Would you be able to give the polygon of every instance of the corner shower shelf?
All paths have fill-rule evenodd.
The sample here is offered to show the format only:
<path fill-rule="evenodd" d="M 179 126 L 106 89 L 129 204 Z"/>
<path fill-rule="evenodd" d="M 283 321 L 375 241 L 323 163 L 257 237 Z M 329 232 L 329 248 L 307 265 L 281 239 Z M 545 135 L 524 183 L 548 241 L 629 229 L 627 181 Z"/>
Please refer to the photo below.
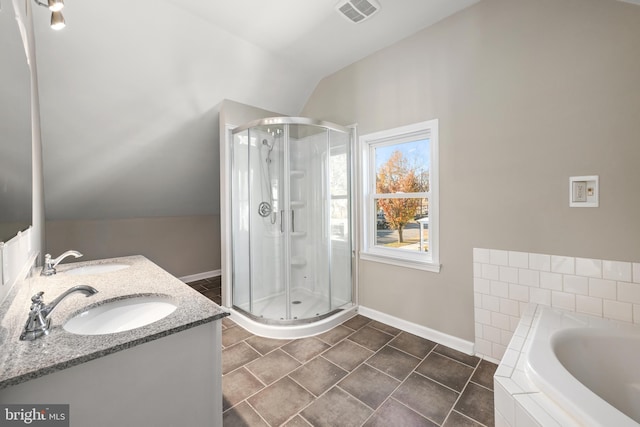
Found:
<path fill-rule="evenodd" d="M 290 233 L 292 237 L 302 237 L 306 236 L 306 232 L 304 231 L 295 231 Z"/>
<path fill-rule="evenodd" d="M 303 201 L 291 201 L 290 204 L 291 207 L 294 208 L 300 208 L 304 207 L 306 203 Z"/>
<path fill-rule="evenodd" d="M 297 256 L 293 256 L 292 258 L 291 256 L 291 264 L 292 266 L 301 267 L 305 265 L 306 265 L 306 259 Z"/>
<path fill-rule="evenodd" d="M 305 173 L 305 171 L 301 170 L 291 170 L 290 172 L 290 176 L 293 178 L 300 178 L 304 177 Z"/>

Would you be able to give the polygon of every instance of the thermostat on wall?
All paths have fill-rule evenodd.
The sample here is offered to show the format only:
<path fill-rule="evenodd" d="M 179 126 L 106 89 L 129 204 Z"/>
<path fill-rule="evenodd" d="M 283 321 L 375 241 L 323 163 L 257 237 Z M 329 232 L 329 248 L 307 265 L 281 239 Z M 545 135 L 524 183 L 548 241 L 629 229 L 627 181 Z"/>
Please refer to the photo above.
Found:
<path fill-rule="evenodd" d="M 570 207 L 599 207 L 599 186 L 598 184 L 599 176 L 579 176 L 577 177 L 570 177 L 570 183 L 569 187 L 570 197 Z"/>

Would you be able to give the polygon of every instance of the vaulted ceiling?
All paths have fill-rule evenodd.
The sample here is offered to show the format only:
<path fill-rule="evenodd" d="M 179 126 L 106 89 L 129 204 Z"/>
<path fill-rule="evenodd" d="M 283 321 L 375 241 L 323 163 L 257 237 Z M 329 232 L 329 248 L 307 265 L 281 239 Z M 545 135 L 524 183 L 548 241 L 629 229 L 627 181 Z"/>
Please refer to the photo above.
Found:
<path fill-rule="evenodd" d="M 210 214 L 219 211 L 218 109 L 224 98 L 289 115 L 298 115 L 316 85 L 322 78 L 449 15 L 479 0 L 380 0 L 380 12 L 361 24 L 350 23 L 335 11 L 336 0 L 154 0 L 96 2 L 67 0 L 64 11 L 67 27 L 58 33 L 48 28 L 49 12 L 33 4 L 44 151 L 46 219 L 87 219 Z"/>

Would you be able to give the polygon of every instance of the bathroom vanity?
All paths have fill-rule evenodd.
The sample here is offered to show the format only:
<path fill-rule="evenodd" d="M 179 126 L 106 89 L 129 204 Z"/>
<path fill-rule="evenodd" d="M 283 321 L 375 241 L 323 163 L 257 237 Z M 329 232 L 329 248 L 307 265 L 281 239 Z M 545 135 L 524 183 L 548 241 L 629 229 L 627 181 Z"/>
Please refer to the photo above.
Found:
<path fill-rule="evenodd" d="M 222 425 L 221 358 L 221 319 L 228 314 L 215 304 L 141 255 L 106 260 L 60 265 L 56 275 L 45 277 L 36 272 L 13 290 L 0 308 L 4 315 L 0 324 L 0 404 L 69 404 L 70 426 L 172 426 L 176 425 L 205 426 Z M 142 301 L 159 299 L 176 307 L 169 313 L 151 323 L 121 332 L 85 324 L 81 334 L 68 326 L 75 320 L 88 316 L 87 309 L 116 306 L 122 301 L 130 298 Z M 49 334 L 30 341 L 20 341 L 20 337 L 31 305 L 31 297 L 44 290 L 44 301 L 49 302 L 70 288 L 79 285 L 91 286 L 99 292 L 87 297 L 81 294 L 71 295 L 61 301 L 51 315 L 52 320 Z"/>

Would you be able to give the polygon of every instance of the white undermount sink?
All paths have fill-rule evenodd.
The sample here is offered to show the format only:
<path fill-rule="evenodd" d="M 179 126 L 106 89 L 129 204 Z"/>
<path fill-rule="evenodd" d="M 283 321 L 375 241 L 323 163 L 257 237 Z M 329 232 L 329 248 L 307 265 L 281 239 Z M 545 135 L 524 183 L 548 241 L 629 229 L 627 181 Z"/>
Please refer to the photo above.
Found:
<path fill-rule="evenodd" d="M 124 269 L 129 267 L 129 264 L 115 263 L 106 263 L 104 264 L 97 264 L 89 265 L 78 267 L 65 271 L 64 274 L 71 275 L 83 275 L 100 274 L 105 273 L 112 272 Z"/>
<path fill-rule="evenodd" d="M 81 335 L 96 335 L 117 333 L 145 326 L 157 321 L 174 312 L 177 306 L 169 296 L 154 295 L 152 296 L 134 296 L 115 300 L 87 309 L 68 320 L 62 327 L 68 332 Z"/>

